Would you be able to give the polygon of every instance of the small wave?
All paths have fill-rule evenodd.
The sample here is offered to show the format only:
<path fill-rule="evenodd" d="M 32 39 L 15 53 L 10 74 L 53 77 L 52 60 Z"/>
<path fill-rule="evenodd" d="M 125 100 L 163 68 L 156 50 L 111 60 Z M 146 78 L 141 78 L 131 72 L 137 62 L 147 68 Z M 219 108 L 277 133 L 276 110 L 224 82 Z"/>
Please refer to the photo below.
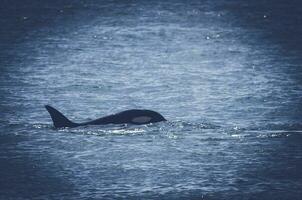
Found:
<path fill-rule="evenodd" d="M 48 124 L 33 124 L 32 127 L 38 129 L 52 128 L 52 126 Z"/>
<path fill-rule="evenodd" d="M 161 133 L 168 134 L 172 138 L 176 138 L 175 134 L 171 135 L 171 133 L 179 133 L 190 132 L 205 129 L 216 129 L 220 127 L 206 122 L 199 123 L 195 123 L 180 121 L 170 121 L 168 122 L 164 122 L 152 124 L 142 125 L 130 125 L 126 124 L 116 125 L 101 125 L 103 126 L 94 125 L 72 128 L 66 128 L 54 129 L 52 125 L 46 124 L 33 124 L 32 127 L 38 129 L 51 128 L 59 132 L 63 132 L 79 134 L 83 134 L 100 136 L 109 135 L 135 135 Z"/>
<path fill-rule="evenodd" d="M 278 138 L 297 137 L 301 137 L 302 135 L 302 125 L 300 124 L 266 124 L 266 125 L 255 127 L 249 127 L 245 128 L 236 126 L 228 129 L 225 129 L 226 132 L 233 137 L 242 138 L 254 137 L 255 138 Z"/>
<path fill-rule="evenodd" d="M 264 131 L 258 132 L 256 135 L 256 137 L 261 138 L 294 138 L 302 138 L 302 130 L 300 131 L 292 131 L 276 130 L 266 130 Z"/>
<path fill-rule="evenodd" d="M 31 127 L 35 129 L 52 129 L 62 133 L 68 133 L 85 135 L 104 136 L 108 135 L 115 136 L 122 136 L 145 135 L 158 135 L 166 137 L 172 139 L 177 139 L 182 137 L 188 133 L 200 133 L 200 131 L 205 130 L 214 129 L 215 134 L 211 134 L 208 132 L 203 134 L 209 134 L 208 137 L 209 140 L 220 140 L 222 136 L 225 140 L 226 138 L 222 135 L 228 135 L 232 138 L 242 139 L 243 138 L 271 138 L 302 137 L 302 124 L 268 124 L 263 126 L 253 127 L 252 128 L 248 127 L 246 128 L 237 126 L 226 128 L 220 126 L 205 122 L 196 123 L 181 121 L 170 121 L 166 122 L 144 125 L 130 125 L 124 124 L 120 125 L 88 126 L 72 128 L 65 128 L 55 129 L 52 125 L 40 123 L 34 124 L 10 123 L 8 126 L 11 128 L 26 128 Z"/>
<path fill-rule="evenodd" d="M 114 135 L 118 136 L 129 135 L 138 135 L 145 134 L 147 131 L 145 127 L 145 126 L 138 127 L 138 126 L 117 125 L 106 125 L 104 126 L 89 126 L 73 128 L 68 128 L 58 129 L 59 132 L 63 132 L 75 134 L 90 135 L 99 136 Z"/>
<path fill-rule="evenodd" d="M 171 121 L 166 123 L 172 127 L 176 127 L 182 129 L 198 130 L 203 129 L 216 129 L 221 127 L 217 125 L 216 125 L 206 122 L 200 122 L 198 123 L 182 121 Z"/>
<path fill-rule="evenodd" d="M 302 131 L 302 124 L 300 123 L 267 123 L 267 124 L 259 126 L 253 127 L 248 127 L 247 130 L 256 131 L 268 130 L 268 131 L 272 130 L 270 131 Z"/>
<path fill-rule="evenodd" d="M 269 123 L 261 126 L 249 128 L 246 129 L 246 132 L 250 133 L 250 134 L 255 136 L 258 138 L 294 138 L 292 137 L 298 138 L 296 137 L 301 138 L 302 134 L 302 124 L 298 123 Z"/>

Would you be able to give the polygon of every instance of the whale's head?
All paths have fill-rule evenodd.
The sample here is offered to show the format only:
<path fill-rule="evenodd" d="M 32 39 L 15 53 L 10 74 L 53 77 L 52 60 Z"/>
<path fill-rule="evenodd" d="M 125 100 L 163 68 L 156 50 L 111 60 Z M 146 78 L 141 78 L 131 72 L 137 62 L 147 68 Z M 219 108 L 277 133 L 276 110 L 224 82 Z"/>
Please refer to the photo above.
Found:
<path fill-rule="evenodd" d="M 167 121 L 162 115 L 158 113 L 153 111 L 154 113 L 154 114 L 150 122 L 152 123 L 164 121 Z"/>
<path fill-rule="evenodd" d="M 154 111 L 148 110 L 143 110 L 141 114 L 140 112 L 140 115 L 137 115 L 131 119 L 131 123 L 138 124 L 157 123 L 155 122 L 167 121 L 162 115 Z"/>

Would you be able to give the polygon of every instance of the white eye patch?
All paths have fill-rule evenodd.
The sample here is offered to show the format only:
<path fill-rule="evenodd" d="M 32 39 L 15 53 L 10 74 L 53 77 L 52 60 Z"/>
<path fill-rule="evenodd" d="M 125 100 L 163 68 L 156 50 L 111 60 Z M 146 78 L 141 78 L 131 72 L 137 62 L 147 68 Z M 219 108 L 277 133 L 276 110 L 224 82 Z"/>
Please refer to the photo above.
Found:
<path fill-rule="evenodd" d="M 151 117 L 145 116 L 141 116 L 139 117 L 133 118 L 131 121 L 134 123 L 146 123 L 150 121 L 151 119 Z"/>

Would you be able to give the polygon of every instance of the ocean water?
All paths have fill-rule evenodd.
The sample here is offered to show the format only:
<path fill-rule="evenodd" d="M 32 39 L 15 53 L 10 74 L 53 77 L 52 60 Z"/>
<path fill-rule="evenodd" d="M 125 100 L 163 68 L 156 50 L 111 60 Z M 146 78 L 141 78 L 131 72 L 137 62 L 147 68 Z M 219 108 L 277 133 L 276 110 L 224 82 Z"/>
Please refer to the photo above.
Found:
<path fill-rule="evenodd" d="M 20 2 L 3 0 L 0 7 L 0 158 L 0 199 L 241 199 L 302 199 L 302 79 L 301 58 L 302 48 L 301 3 L 297 1 L 237 1 L 233 0 L 203 1 L 73 1 L 69 0 L 34 2 L 29 0 Z M 61 129 L 54 129 L 50 118 L 43 105 L 47 104 L 54 106 L 73 121 L 82 122 L 129 109 L 150 109 L 161 113 L 169 121 L 140 126 L 121 125 L 95 126 Z"/>

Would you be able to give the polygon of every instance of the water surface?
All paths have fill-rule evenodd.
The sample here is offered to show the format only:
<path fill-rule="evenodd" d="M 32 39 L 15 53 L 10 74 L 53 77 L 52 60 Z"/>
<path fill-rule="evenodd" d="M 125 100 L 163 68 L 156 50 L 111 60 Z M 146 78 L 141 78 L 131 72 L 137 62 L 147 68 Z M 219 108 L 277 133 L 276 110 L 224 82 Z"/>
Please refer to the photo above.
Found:
<path fill-rule="evenodd" d="M 278 0 L 274 5 L 269 1 L 237 3 L 233 1 L 166 1 L 126 1 L 122 3 L 114 1 L 96 1 L 74 2 L 65 0 L 40 3 L 4 2 L 1 8 L 0 62 L 1 66 L 0 83 L 1 140 L 0 147 L 0 199 L 297 199 L 301 198 L 302 137 L 301 76 L 300 40 L 297 34 L 302 31 L 298 23 L 300 17 L 299 2 L 285 4 Z M 53 105 L 74 121 L 81 122 L 128 109 L 138 108 L 151 109 L 159 112 L 169 121 L 142 126 L 94 126 L 54 130 L 49 116 L 44 108 L 45 104 Z M 282 33 L 285 28 L 288 32 Z"/>

